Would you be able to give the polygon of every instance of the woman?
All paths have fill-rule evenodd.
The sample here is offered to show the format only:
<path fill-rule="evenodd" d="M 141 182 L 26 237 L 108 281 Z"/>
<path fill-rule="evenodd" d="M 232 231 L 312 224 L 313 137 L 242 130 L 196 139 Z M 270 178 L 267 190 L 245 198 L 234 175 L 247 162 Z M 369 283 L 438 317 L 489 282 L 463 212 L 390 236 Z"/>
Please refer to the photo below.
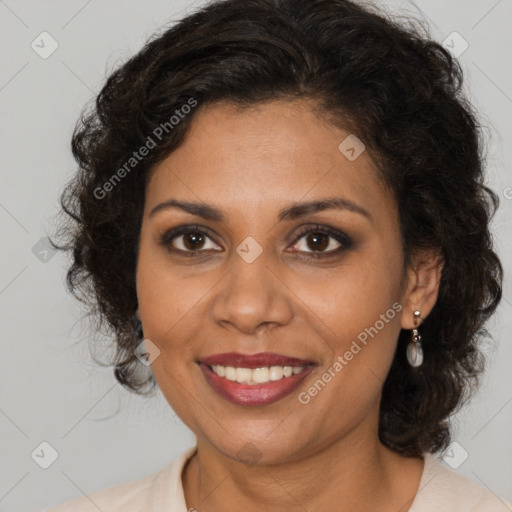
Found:
<path fill-rule="evenodd" d="M 171 407 L 194 433 L 198 442 L 158 473 L 52 508 L 52 512 L 96 510 L 111 511 L 335 510 L 423 512 L 429 510 L 508 511 L 506 501 L 440 465 L 432 455 L 450 445 L 449 416 L 466 400 L 483 366 L 478 344 L 486 333 L 484 325 L 501 299 L 502 268 L 492 245 L 489 226 L 498 198 L 483 182 L 480 137 L 474 112 L 461 93 L 462 70 L 444 49 L 414 28 L 406 29 L 347 0 L 226 0 L 212 3 L 155 38 L 109 78 L 92 111 L 77 125 L 72 148 L 80 169 L 63 196 L 63 207 L 70 217 L 67 245 L 75 257 L 67 278 L 71 289 L 111 326 L 118 348 L 114 374 L 122 386 L 142 394 L 158 385 Z"/>

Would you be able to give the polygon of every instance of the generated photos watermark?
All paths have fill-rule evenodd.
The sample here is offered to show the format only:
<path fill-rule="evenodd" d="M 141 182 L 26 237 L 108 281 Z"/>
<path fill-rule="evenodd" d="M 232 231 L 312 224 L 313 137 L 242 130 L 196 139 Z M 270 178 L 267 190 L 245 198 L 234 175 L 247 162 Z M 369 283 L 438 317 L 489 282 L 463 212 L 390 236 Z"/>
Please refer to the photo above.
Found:
<path fill-rule="evenodd" d="M 401 304 L 396 302 L 383 314 L 381 314 L 379 319 L 375 322 L 373 326 L 366 328 L 358 334 L 357 341 L 353 340 L 349 348 L 342 354 L 338 355 L 334 362 L 307 390 L 303 391 L 298 394 L 298 400 L 301 404 L 306 405 L 325 388 L 328 383 L 332 381 L 356 355 L 360 353 L 364 347 L 368 345 L 369 337 L 373 339 L 403 308 Z"/>
<path fill-rule="evenodd" d="M 145 143 L 137 150 L 133 152 L 131 157 L 119 168 L 113 173 L 111 177 L 100 186 L 94 189 L 93 194 L 96 199 L 101 200 L 105 198 L 115 187 L 119 183 L 155 148 L 176 126 L 180 124 L 198 103 L 196 99 L 191 97 L 187 102 L 176 109 L 168 121 L 162 122 L 158 127 L 153 130 L 152 134 L 147 137 Z"/>

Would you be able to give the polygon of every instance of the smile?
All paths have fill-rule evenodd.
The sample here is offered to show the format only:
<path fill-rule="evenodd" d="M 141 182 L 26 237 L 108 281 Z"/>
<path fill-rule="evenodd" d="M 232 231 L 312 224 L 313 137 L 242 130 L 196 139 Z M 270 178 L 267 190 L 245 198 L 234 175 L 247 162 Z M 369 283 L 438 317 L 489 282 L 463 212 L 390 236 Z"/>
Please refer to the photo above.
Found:
<path fill-rule="evenodd" d="M 241 383 L 246 383 L 249 385 L 256 385 L 280 380 L 298 374 L 304 370 L 304 366 L 293 367 L 289 366 L 280 366 L 262 367 L 253 369 L 240 367 L 235 368 L 228 366 L 215 365 L 210 367 L 215 374 L 230 381 Z"/>
<path fill-rule="evenodd" d="M 267 405 L 278 401 L 294 392 L 302 382 L 313 370 L 316 365 L 312 361 L 282 354 L 270 352 L 263 352 L 252 354 L 246 354 L 235 352 L 228 352 L 211 355 L 203 358 L 197 362 L 208 384 L 218 395 L 234 404 L 248 406 L 256 406 Z"/>

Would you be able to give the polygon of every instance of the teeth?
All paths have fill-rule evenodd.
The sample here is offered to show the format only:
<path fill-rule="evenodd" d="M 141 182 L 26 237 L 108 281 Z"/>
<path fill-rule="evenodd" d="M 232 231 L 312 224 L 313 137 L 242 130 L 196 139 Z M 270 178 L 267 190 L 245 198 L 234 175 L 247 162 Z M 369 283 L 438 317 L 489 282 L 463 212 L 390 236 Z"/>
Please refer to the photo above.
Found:
<path fill-rule="evenodd" d="M 225 378 L 226 378 L 231 381 L 236 381 L 237 379 L 236 373 L 236 369 L 232 367 L 226 367 L 225 370 Z"/>
<path fill-rule="evenodd" d="M 214 365 L 210 367 L 216 374 L 229 380 L 251 385 L 260 384 L 283 379 L 299 373 L 305 368 L 303 366 L 299 367 L 283 366 L 262 367 L 254 369 L 234 367 L 226 367 L 219 365 Z"/>
<path fill-rule="evenodd" d="M 244 368 L 237 368 L 236 367 L 235 372 L 236 381 L 240 383 L 250 381 L 252 376 L 252 372 L 250 369 Z"/>
<path fill-rule="evenodd" d="M 283 367 L 275 366 L 269 368 L 269 379 L 272 381 L 280 380 L 283 376 L 284 371 Z"/>

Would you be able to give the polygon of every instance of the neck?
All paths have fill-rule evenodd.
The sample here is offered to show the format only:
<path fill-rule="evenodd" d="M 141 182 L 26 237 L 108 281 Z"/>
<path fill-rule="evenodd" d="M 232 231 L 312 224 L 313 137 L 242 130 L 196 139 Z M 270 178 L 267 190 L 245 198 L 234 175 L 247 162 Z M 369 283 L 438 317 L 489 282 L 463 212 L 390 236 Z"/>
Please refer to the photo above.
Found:
<path fill-rule="evenodd" d="M 250 511 L 303 510 L 343 510 L 404 512 L 408 510 L 417 491 L 423 470 L 422 459 L 403 457 L 383 446 L 375 435 L 370 437 L 362 435 L 361 429 L 355 429 L 352 433 L 305 457 L 284 463 L 263 465 L 259 464 L 250 466 L 226 456 L 198 438 L 198 451 L 184 469 L 182 477 L 187 508 L 192 507 L 201 512 L 235 509 Z"/>

